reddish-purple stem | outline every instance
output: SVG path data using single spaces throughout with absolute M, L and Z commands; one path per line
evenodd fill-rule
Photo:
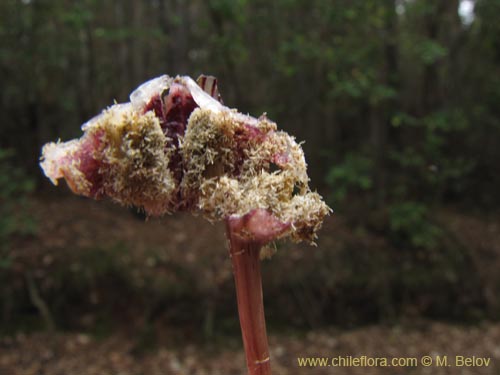
M 263 304 L 261 275 L 260 264 L 260 255 L 261 244 L 257 242 L 242 238 L 239 231 L 232 224 L 230 219 L 226 219 L 226 232 L 229 244 L 229 250 L 232 264 L 236 287 L 238 310 L 248 370 L 248 375 L 271 375 L 269 352 Z

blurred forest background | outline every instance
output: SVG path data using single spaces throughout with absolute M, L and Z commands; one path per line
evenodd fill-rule
M 280 242 L 276 257 L 264 263 L 264 294 L 272 341 L 287 342 L 284 351 L 301 352 L 290 337 L 375 324 L 384 327 L 422 320 L 450 324 L 492 324 L 482 332 L 499 332 L 500 296 L 500 39 L 500 0 L 275 0 L 122 0 L 1 0 L 0 9 L 0 333 L 6 356 L 0 355 L 0 368 L 14 369 L 16 351 L 30 343 L 33 363 L 39 363 L 44 341 L 32 332 L 84 332 L 74 337 L 77 347 L 97 338 L 129 333 L 132 338 L 125 356 L 181 342 L 212 343 L 239 348 L 239 331 L 232 278 L 221 228 L 181 215 L 147 221 L 127 209 L 72 197 L 64 187 L 55 189 L 43 176 L 38 166 L 41 146 L 48 141 L 79 137 L 80 125 L 112 103 L 127 101 L 129 93 L 143 81 L 162 74 L 215 75 L 225 104 L 256 116 L 265 111 L 279 126 L 303 141 L 313 187 L 323 194 L 336 212 L 325 223 L 316 248 Z M 319 336 L 303 336 L 310 348 L 322 342 Z M 296 364 L 287 364 L 277 373 L 297 373 Z M 189 351 L 177 366 L 188 366 Z M 385 335 L 377 331 L 365 333 L 367 338 Z

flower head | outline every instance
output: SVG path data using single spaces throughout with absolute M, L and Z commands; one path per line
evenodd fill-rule
M 318 194 L 309 190 L 305 158 L 302 150 L 293 137 L 277 129 L 276 124 L 263 115 L 257 119 L 224 106 L 220 101 L 215 79 L 202 78 L 199 85 L 189 77 L 175 77 L 161 76 L 143 84 L 131 94 L 129 103 L 114 105 L 82 126 L 84 133 L 80 139 L 62 143 L 49 143 L 43 147 L 41 167 L 55 185 L 60 178 L 64 178 L 73 192 L 96 199 L 108 197 L 122 204 L 142 207 L 150 216 L 183 210 L 200 212 L 209 220 L 226 219 L 243 239 L 264 243 L 289 235 L 292 239 L 312 241 L 324 218 L 330 210 Z

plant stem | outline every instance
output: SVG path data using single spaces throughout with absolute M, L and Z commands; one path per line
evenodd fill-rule
M 238 230 L 231 224 L 230 220 L 226 220 L 226 233 L 229 243 L 229 252 L 231 258 L 236 287 L 238 310 L 248 370 L 248 375 L 271 375 L 269 352 L 265 321 L 262 292 L 262 286 L 260 264 L 260 251 L 261 245 L 257 242 L 245 239 L 240 236 Z

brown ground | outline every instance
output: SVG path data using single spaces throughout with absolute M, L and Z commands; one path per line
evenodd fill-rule
M 419 329 L 371 327 L 352 331 L 336 332 L 325 330 L 309 332 L 305 337 L 276 336 L 272 334 L 270 339 L 273 373 L 277 375 L 308 374 L 459 374 L 500 374 L 500 324 L 488 324 L 472 328 L 430 323 L 422 325 Z M 71 334 L 52 336 L 34 334 L 29 336 L 19 335 L 14 338 L 8 338 L 0 340 L 0 374 L 5 375 L 161 375 L 169 374 L 182 375 L 235 375 L 244 374 L 244 356 L 241 350 L 226 348 L 213 349 L 208 346 L 163 347 L 139 356 L 132 354 L 133 342 L 117 335 L 99 342 L 84 334 Z M 378 367 L 306 367 L 298 367 L 297 357 L 332 357 L 338 356 L 409 357 L 420 359 L 424 356 L 447 356 L 450 367 L 422 366 L 398 368 Z M 455 367 L 455 355 L 491 358 L 490 366 L 476 367 Z
M 14 265 L 20 269 L 31 269 L 41 291 L 51 286 L 53 265 L 69 258 L 67 267 L 77 273 L 81 271 L 71 252 L 97 246 L 106 250 L 120 242 L 134 250 L 124 255 L 124 262 L 135 264 L 133 275 L 138 286 L 149 281 L 147 273 L 164 274 L 164 278 L 152 279 L 161 282 L 172 276 L 163 266 L 173 259 L 197 277 L 192 287 L 199 291 L 210 290 L 215 285 L 231 284 L 231 269 L 224 249 L 225 243 L 222 227 L 218 225 L 212 226 L 200 218 L 194 219 L 185 215 L 179 215 L 146 222 L 139 220 L 120 208 L 107 203 L 97 203 L 73 197 L 61 199 L 38 198 L 32 204 L 33 215 L 38 222 L 35 238 L 20 239 L 16 246 Z M 274 375 L 304 374 L 500 374 L 500 323 L 491 323 L 469 326 L 418 321 L 389 327 L 373 326 L 351 330 L 336 330 L 329 328 L 318 328 L 302 333 L 287 334 L 282 331 L 271 331 L 270 340 Z M 137 340 L 125 326 L 122 331 L 100 339 L 85 332 L 51 334 L 46 333 L 16 334 L 0 338 L 0 375 L 92 375 L 219 374 L 223 375 L 244 374 L 244 359 L 239 337 L 220 339 L 212 346 L 209 341 L 191 343 L 189 338 L 178 342 L 174 339 L 159 340 L 159 346 L 143 351 L 136 351 Z M 421 366 L 400 368 L 376 367 L 299 367 L 297 357 L 332 357 L 340 355 L 358 357 L 413 357 L 420 361 L 423 356 L 448 356 L 449 367 Z M 482 242 L 478 244 L 480 250 L 499 253 L 499 227 L 493 224 L 486 227 L 473 218 L 450 223 L 450 227 L 463 235 L 464 241 L 476 242 L 475 230 L 483 230 Z M 286 256 L 278 256 L 275 262 L 289 262 L 280 266 L 280 278 L 305 264 L 321 250 L 307 249 L 303 246 L 287 245 Z M 328 234 L 335 232 L 335 237 L 345 240 L 352 235 L 339 220 L 328 219 L 319 242 L 319 249 L 334 248 L 340 243 Z M 456 367 L 454 363 L 456 355 L 492 358 L 488 367 Z M 179 337 L 178 329 L 170 331 L 168 324 L 158 325 L 159 337 Z M 496 272 L 491 262 L 482 267 L 485 275 Z M 376 243 L 380 239 L 366 239 L 373 248 L 384 245 Z M 492 288 L 490 298 L 497 298 Z M 130 321 L 131 327 L 141 323 Z M 100 296 L 89 296 L 98 301 Z

